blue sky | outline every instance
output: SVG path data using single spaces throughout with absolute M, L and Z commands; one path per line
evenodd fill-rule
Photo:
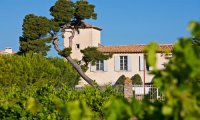
M 178 38 L 185 36 L 190 36 L 190 34 L 187 30 L 188 22 L 192 20 L 200 21 L 200 0 L 122 0 L 87 0 L 96 5 L 97 20 L 87 20 L 87 22 L 99 27 L 103 28 L 102 35 L 102 44 L 107 45 L 115 45 L 138 44 L 146 44 L 152 41 L 160 43 L 175 43 Z M 49 8 L 54 4 L 56 0 L 0 0 L 0 51 L 6 47 L 12 47 L 17 52 L 19 47 L 18 39 L 21 34 L 22 36 L 22 27 L 23 19 L 26 14 L 33 13 L 37 15 L 44 16 L 50 18 L 49 12 Z

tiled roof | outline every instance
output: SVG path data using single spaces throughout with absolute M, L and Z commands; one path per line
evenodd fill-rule
M 145 48 L 146 48 L 147 45 L 139 44 L 135 45 L 131 45 L 117 46 L 100 46 L 99 45 L 98 50 L 105 53 L 143 53 Z M 157 51 L 158 52 L 172 51 L 173 49 L 173 44 L 160 44 Z
M 93 28 L 101 31 L 103 29 L 96 26 L 94 26 L 92 25 L 87 23 L 83 23 L 84 27 L 89 28 Z

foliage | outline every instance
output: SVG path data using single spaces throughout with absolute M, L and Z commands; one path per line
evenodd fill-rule
M 68 57 L 71 53 L 71 50 L 73 49 L 69 48 L 64 48 L 63 50 L 58 53 L 60 55 L 64 57 Z
M 146 54 L 147 58 L 146 56 L 147 61 L 147 65 L 150 67 L 151 66 L 154 68 L 152 69 L 156 69 L 156 52 L 158 48 L 158 44 L 154 42 L 151 43 L 147 46 L 145 50 Z
M 125 75 L 121 75 L 117 80 L 113 86 L 114 88 L 118 90 L 118 92 L 123 93 L 124 91 L 124 82 L 126 78 Z
M 0 94 L 1 94 L 0 105 L 0 113 L 1 119 L 74 119 L 79 118 L 90 119 L 94 119 L 98 116 L 107 119 L 128 119 L 135 116 L 139 119 L 144 120 L 151 119 L 158 120 L 162 119 L 167 120 L 195 120 L 200 118 L 200 96 L 199 92 L 200 88 L 200 49 L 199 42 L 200 30 L 199 23 L 192 21 L 189 27 L 192 33 L 193 38 L 182 38 L 175 44 L 172 58 L 164 70 L 158 70 L 156 67 L 156 57 L 157 43 L 151 43 L 147 50 L 147 64 L 155 69 L 151 72 L 154 76 L 154 83 L 162 92 L 165 98 L 163 102 L 160 101 L 154 102 L 147 101 L 139 102 L 133 99 L 129 102 L 123 98 L 119 97 L 113 98 L 113 92 L 109 91 L 101 92 L 96 89 L 89 89 L 87 88 L 82 91 L 78 92 L 72 89 L 68 89 L 64 86 L 56 88 L 54 86 L 47 84 L 41 88 L 33 88 L 35 81 L 43 79 L 52 81 L 49 76 L 45 79 L 49 72 L 47 72 L 41 75 L 41 71 L 47 71 L 40 67 L 38 69 L 35 61 L 33 68 L 37 68 L 35 72 L 36 72 L 38 77 L 35 79 L 28 79 L 32 77 L 32 72 L 25 73 L 24 70 L 31 71 L 32 66 L 26 61 L 17 64 L 19 65 L 7 64 L 9 60 L 3 61 L 1 58 L 0 61 L 5 69 L 1 69 L 0 79 L 2 84 Z M 23 53 L 29 52 L 45 54 L 49 47 L 44 44 L 40 43 L 42 33 L 43 34 L 47 34 L 52 28 L 54 32 L 58 31 L 57 26 L 62 27 L 66 25 L 69 28 L 78 30 L 78 28 L 82 27 L 82 21 L 86 19 L 96 19 L 96 15 L 94 12 L 94 5 L 90 5 L 88 2 L 81 0 L 74 2 L 67 0 L 58 0 L 55 5 L 51 7 L 50 12 L 53 17 L 52 21 L 45 18 L 32 15 L 25 16 L 23 27 L 23 35 L 20 39 L 20 51 Z M 82 52 L 86 54 L 85 60 L 94 63 L 97 57 L 90 58 L 90 54 L 94 54 L 90 50 L 94 49 L 89 47 L 89 51 Z M 23 89 L 12 84 L 13 80 L 17 84 L 23 85 L 27 81 L 31 81 L 29 86 Z M 48 68 L 52 72 L 56 72 L 56 68 L 50 67 Z M 35 104 L 39 108 L 42 106 L 40 110 L 34 108 Z M 24 68 L 22 64 L 28 65 Z M 11 76 L 16 74 L 18 76 Z M 50 24 L 51 21 L 54 24 Z M 46 67 L 48 64 L 44 64 Z
M 198 89 L 200 89 L 200 77 L 199 79 L 200 71 L 200 61 L 199 63 L 200 55 L 200 47 L 196 45 L 193 45 L 192 40 L 188 38 L 183 38 L 175 45 L 173 53 L 173 57 L 168 65 L 167 65 L 165 70 L 158 71 L 154 72 L 155 76 L 154 80 L 156 85 L 162 90 L 166 100 L 166 102 L 164 106 L 163 104 L 162 110 L 162 114 L 164 114 L 166 118 L 181 119 L 192 119 L 199 118 L 200 116 L 200 111 L 199 113 L 200 108 L 199 103 L 200 93 L 199 95 Z M 190 108 L 186 107 L 190 105 Z
M 107 120 L 127 120 L 131 117 L 132 113 L 132 112 L 129 106 L 129 101 L 128 103 L 127 99 L 121 98 L 122 97 L 118 98 L 112 99 L 108 102 L 107 103 L 104 108 L 105 118 Z
M 50 46 L 46 44 L 52 40 L 52 37 L 43 37 L 49 33 L 53 32 L 54 34 L 57 32 L 65 25 L 72 26 L 68 28 L 70 28 L 74 27 L 78 32 L 78 27 L 84 27 L 82 23 L 83 23 L 82 20 L 87 19 L 96 19 L 96 14 L 94 11 L 95 6 L 91 4 L 90 4 L 86 1 L 79 1 L 73 2 L 69 0 L 58 0 L 55 4 L 55 5 L 50 8 L 51 16 L 52 14 L 53 18 L 52 21 L 45 17 L 39 16 L 37 16 L 33 14 L 29 14 L 25 16 L 22 27 L 23 33 L 23 34 L 20 38 L 19 43 L 20 41 L 20 50 L 19 54 L 23 54 L 31 52 L 36 53 L 40 53 L 44 55 L 44 56 L 47 55 L 47 51 L 49 51 L 50 47 Z
M 90 61 L 92 65 L 94 65 L 96 61 L 101 60 L 106 60 L 112 57 L 112 55 L 110 54 L 105 54 L 99 51 L 98 51 L 96 47 L 88 47 L 83 50 L 81 50 L 81 54 L 82 52 L 84 56 L 83 55 L 83 59 L 86 63 L 87 66 Z
M 1 87 L 0 92 L 1 97 L 0 100 L 0 120 L 9 119 L 46 119 L 51 120 L 66 119 L 70 119 L 74 120 L 78 119 L 96 119 L 104 117 L 103 107 L 107 101 L 111 99 L 114 96 L 119 96 L 114 90 L 109 87 L 106 88 L 104 92 L 99 91 L 98 89 L 94 89 L 90 87 L 87 87 L 80 91 L 77 91 L 71 88 L 70 88 L 63 84 L 58 88 L 56 88 L 50 84 L 46 84 L 45 86 L 39 88 L 33 86 L 29 86 L 25 89 L 21 89 L 20 87 L 15 85 L 11 85 L 7 87 Z
M 30 15 L 26 15 L 24 20 L 22 28 L 23 32 L 23 38 L 27 39 L 28 40 L 33 40 L 40 39 L 41 35 L 48 33 L 50 30 L 50 24 L 49 20 L 45 17 L 37 16 L 33 14 L 28 14 Z
M 54 23 L 51 21 L 50 21 L 45 17 L 37 16 L 33 14 L 30 14 L 25 16 L 22 28 L 23 30 L 23 35 L 19 38 L 20 40 L 20 52 L 18 53 L 22 54 L 29 53 L 29 52 L 36 53 L 40 53 L 45 56 L 46 55 L 48 50 L 49 52 L 50 46 L 45 43 L 47 43 L 51 41 L 51 37 L 43 39 L 42 36 L 42 35 L 46 34 L 52 29 L 57 30 L 52 26 L 56 23 Z
M 77 83 L 79 79 L 79 77 L 69 64 L 63 60 L 58 58 L 45 58 L 41 55 L 37 54 L 27 54 L 24 56 L 12 56 L 4 55 L 0 56 L 0 97 L 0 120 L 15 119 L 20 119 L 24 120 L 35 119 L 47 119 L 51 120 L 64 119 L 78 119 L 101 118 L 105 115 L 102 110 L 105 103 L 114 96 L 118 96 L 118 93 L 110 87 L 105 88 L 104 92 L 98 90 L 90 87 L 87 87 L 80 91 L 78 91 L 68 86 L 71 86 Z
M 88 70 L 88 66 L 90 62 L 92 65 L 95 65 L 96 61 L 101 60 L 106 60 L 112 57 L 112 55 L 110 54 L 105 54 L 99 51 L 98 51 L 96 47 L 88 47 L 82 50 L 81 51 L 81 52 L 83 55 L 82 61 L 85 63 L 83 64 L 84 63 L 80 64 L 82 70 L 85 72 Z
M 79 75 L 73 69 L 70 64 L 66 62 L 62 59 L 56 58 L 45 58 L 41 55 L 33 54 L 27 54 L 23 56 L 13 55 L 15 56 L 10 56 L 4 55 L 0 56 L 0 83 L 4 86 L 8 86 L 14 84 L 26 87 L 26 85 L 32 84 L 33 85 L 38 86 L 42 86 L 47 83 L 51 83 L 53 85 L 58 85 L 62 83 L 72 86 L 78 83 L 79 79 Z
M 192 36 L 198 39 L 200 39 L 200 23 L 199 22 L 191 21 L 189 27 L 188 28 L 191 32 Z
M 61 26 L 62 26 L 66 24 L 74 25 L 75 26 L 80 25 L 81 21 L 85 19 L 96 19 L 96 13 L 94 13 L 94 10 L 95 6 L 91 4 L 90 4 L 86 1 L 79 1 L 73 2 L 69 0 L 58 0 L 55 4 L 55 5 L 50 8 L 51 15 L 54 17 L 54 21 L 60 24 L 58 25 Z
M 199 22 L 191 21 L 189 26 L 188 29 L 191 30 L 191 33 L 193 37 L 192 40 L 193 38 L 193 43 L 199 45 L 200 45 L 200 23 Z
M 76 4 L 75 11 L 75 15 L 74 15 L 77 20 L 81 20 L 88 19 L 93 18 L 91 19 L 96 19 L 97 15 L 98 14 L 94 13 L 94 10 L 95 6 L 91 4 L 90 4 L 86 1 L 77 1 Z
M 32 53 L 40 53 L 44 55 L 45 56 L 47 52 L 50 48 L 46 43 L 52 40 L 52 43 L 58 54 L 67 59 L 76 70 L 83 79 L 91 85 L 93 85 L 94 81 L 85 74 L 84 73 L 88 68 L 88 62 L 92 62 L 93 65 L 96 62 L 97 58 L 104 59 L 108 59 L 107 55 L 103 55 L 99 50 L 98 52 L 96 48 L 90 48 L 83 50 L 83 54 L 84 53 L 88 55 L 83 57 L 84 61 L 85 59 L 85 64 L 77 64 L 75 60 L 74 60 L 70 57 L 72 45 L 72 41 L 76 32 L 80 33 L 79 32 L 79 28 L 86 28 L 86 24 L 82 20 L 89 19 L 96 19 L 97 16 L 94 10 L 95 6 L 86 1 L 80 0 L 74 2 L 70 0 L 58 0 L 49 10 L 51 14 L 54 18 L 50 20 L 45 17 L 37 16 L 30 14 L 25 17 L 23 24 L 23 35 L 20 39 L 20 50 L 19 54 L 23 54 L 31 52 Z M 69 32 L 72 34 L 69 38 L 69 48 L 66 48 L 62 50 L 59 49 L 58 39 L 59 41 L 58 33 L 61 33 L 63 38 L 65 32 Z M 93 53 L 91 54 L 94 55 L 99 55 L 98 57 L 96 56 L 92 56 L 88 54 Z M 66 31 L 66 29 L 70 29 L 70 31 Z
M 142 85 L 143 84 L 142 81 L 141 76 L 139 74 L 135 74 L 135 75 L 131 77 L 132 83 L 134 85 Z
M 149 119 L 158 120 L 162 119 L 167 120 L 196 120 L 200 118 L 200 96 L 199 92 L 200 86 L 200 61 L 199 63 L 200 55 L 200 46 L 193 44 L 192 39 L 188 38 L 182 38 L 175 44 L 173 52 L 173 56 L 169 63 L 167 64 L 165 69 L 158 70 L 155 65 L 156 61 L 155 57 L 148 57 L 151 56 L 155 56 L 156 54 L 157 47 L 155 43 L 149 45 L 149 53 L 147 50 L 147 58 L 149 65 L 154 67 L 152 73 L 155 77 L 154 78 L 154 84 L 161 90 L 164 97 L 164 101 L 159 101 L 153 102 L 146 100 L 140 102 L 133 99 L 129 102 L 123 98 L 119 97 L 112 99 L 110 99 L 108 103 L 103 107 L 104 115 L 104 119 L 128 119 L 136 117 L 140 120 L 147 120 Z
M 125 75 L 121 75 L 117 80 L 115 84 L 116 85 L 123 85 L 126 78 Z
M 104 106 L 105 119 L 128 119 L 136 117 L 140 120 L 147 120 L 149 119 L 158 120 L 162 119 L 167 120 L 196 120 L 200 118 L 200 96 L 199 92 L 200 86 L 200 64 L 199 60 L 200 54 L 200 46 L 193 43 L 192 39 L 188 38 L 182 38 L 175 44 L 173 52 L 173 56 L 169 63 L 167 64 L 165 69 L 159 70 L 155 66 L 156 61 L 155 54 L 156 56 L 157 45 L 154 43 L 150 44 L 147 53 L 147 61 L 149 65 L 154 67 L 152 74 L 155 76 L 154 79 L 155 86 L 159 88 L 164 96 L 164 101 L 160 101 L 152 102 L 145 99 L 141 102 L 137 101 L 133 99 L 129 102 L 123 98 L 117 98 L 113 99 Z
M 94 85 L 93 80 L 83 73 L 88 69 L 88 62 L 92 62 L 94 65 L 96 58 L 97 60 L 97 56 L 93 56 L 89 55 L 84 57 L 86 61 L 84 62 L 87 64 L 81 65 L 76 63 L 74 59 L 73 61 L 70 56 L 71 53 L 72 41 L 74 37 L 76 31 L 77 32 L 79 33 L 79 28 L 86 28 L 86 24 L 82 20 L 89 19 L 96 19 L 97 15 L 94 10 L 95 6 L 86 1 L 80 0 L 76 1 L 66 0 L 57 0 L 57 2 L 51 7 L 49 11 L 53 18 L 51 20 L 46 18 L 47 17 L 36 16 L 32 14 L 27 15 L 24 20 L 23 25 L 23 35 L 20 39 L 20 50 L 19 54 L 23 54 L 31 52 L 32 53 L 40 53 L 44 55 L 45 56 L 50 48 L 46 43 L 50 42 L 50 40 L 51 40 L 58 54 L 67 59 L 80 75 L 83 79 L 85 79 L 90 85 Z M 59 46 L 58 41 L 60 37 L 57 37 L 61 34 L 63 38 L 65 32 L 69 32 L 72 34 L 69 38 L 69 48 L 66 48 L 62 50 L 59 49 Z M 96 53 L 100 59 L 104 59 L 106 55 L 104 55 L 98 51 L 94 49 L 92 49 L 87 50 L 89 51 L 85 50 L 83 51 L 88 55 L 87 53 Z M 67 28 L 70 31 L 66 31 Z
M 199 103 L 200 95 L 198 91 L 199 91 L 200 87 L 200 77 L 199 79 L 200 71 L 200 61 L 199 63 L 200 55 L 200 46 L 193 44 L 193 43 L 192 39 L 188 38 L 182 38 L 175 44 L 173 52 L 173 56 L 169 63 L 164 70 L 154 70 L 153 73 L 155 75 L 154 80 L 156 86 L 162 91 L 164 96 L 165 96 L 165 102 L 161 107 L 161 111 L 159 114 L 162 114 L 165 118 L 166 119 L 172 119 L 176 120 L 181 119 L 196 119 L 200 117 L 200 108 Z M 151 61 L 155 61 L 155 58 L 150 58 L 152 59 L 148 59 L 149 65 L 154 66 L 154 62 L 149 62 Z M 146 57 L 151 56 L 155 56 L 154 52 L 152 52 Z M 157 47 L 151 47 L 155 52 L 156 48 Z M 200 31 L 193 31 L 193 33 L 197 33 Z M 154 111 L 153 110 L 153 114 L 158 114 Z M 189 108 L 187 107 L 190 106 Z
M 58 0 L 55 4 L 55 5 L 50 8 L 51 15 L 54 17 L 54 21 L 59 23 L 60 26 L 70 22 L 73 17 L 74 11 L 74 7 L 73 9 L 74 5 L 73 2 L 66 0 Z

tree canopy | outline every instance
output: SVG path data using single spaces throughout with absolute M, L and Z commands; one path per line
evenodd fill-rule
M 0 55 L 0 85 L 7 86 L 14 85 L 23 86 L 32 85 L 40 87 L 49 83 L 49 84 L 54 85 L 65 84 L 69 86 L 73 86 L 77 84 L 78 84 L 79 78 L 80 77 L 74 70 L 69 63 L 65 62 L 63 59 L 57 58 L 46 58 L 41 55 L 33 54 L 27 54 L 23 56 L 13 55 L 15 56 Z
M 131 77 L 132 83 L 134 85 L 142 85 L 143 83 L 142 84 L 142 79 L 140 75 L 139 74 L 135 74 L 135 75 Z
M 191 30 L 191 35 L 193 36 L 193 40 L 194 44 L 196 44 L 200 45 L 200 23 L 199 22 L 191 21 L 190 23 L 190 27 L 189 25 L 188 29 Z
M 85 19 L 96 19 L 96 13 L 94 11 L 95 6 L 91 4 L 90 4 L 86 1 L 81 0 L 74 2 L 73 2 L 69 0 L 58 0 L 55 4 L 55 5 L 50 8 L 51 15 L 54 17 L 54 21 L 59 23 L 60 26 L 67 24 L 74 25 L 80 25 L 80 22 Z
M 30 14 L 25 16 L 22 28 L 23 32 L 23 35 L 19 38 L 20 40 L 20 49 L 19 47 L 20 52 L 18 53 L 23 54 L 30 52 L 36 53 L 40 53 L 44 55 L 47 55 L 47 51 L 49 51 L 50 47 L 50 46 L 45 43 L 52 41 L 50 40 L 52 39 L 48 38 L 42 39 L 41 36 L 49 32 L 51 28 L 51 22 L 45 17 L 37 16 L 33 14 Z
M 27 52 L 40 53 L 46 55 L 50 48 L 50 45 L 45 44 L 51 41 L 52 41 L 53 44 L 55 49 L 58 53 L 60 55 L 67 59 L 84 80 L 86 80 L 89 84 L 93 86 L 96 85 L 93 80 L 86 76 L 84 72 L 86 69 L 89 61 L 90 62 L 94 63 L 94 60 L 97 60 L 97 57 L 93 54 L 94 56 L 86 54 L 89 53 L 98 53 L 98 59 L 102 60 L 103 59 L 107 59 L 111 56 L 109 55 L 105 55 L 99 51 L 95 48 L 87 48 L 81 52 L 85 55 L 82 60 L 86 63 L 86 64 L 82 66 L 81 66 L 75 61 L 70 57 L 72 45 L 72 41 L 75 35 L 75 31 L 79 33 L 79 28 L 85 28 L 84 20 L 87 19 L 96 19 L 97 15 L 94 10 L 95 6 L 86 1 L 82 0 L 77 0 L 79 1 L 74 2 L 70 0 L 57 0 L 57 2 L 49 9 L 50 13 L 53 17 L 53 19 L 48 19 L 45 17 L 38 16 L 31 14 L 27 15 L 24 20 L 23 26 L 23 34 L 20 38 L 20 54 L 29 53 Z M 71 36 L 67 39 L 69 39 L 69 48 L 64 48 L 62 51 L 59 47 L 58 41 L 59 41 L 58 33 L 62 34 L 63 38 L 65 32 L 71 32 Z M 64 31 L 67 29 L 71 29 L 71 31 Z M 83 66 L 85 67 L 82 71 Z

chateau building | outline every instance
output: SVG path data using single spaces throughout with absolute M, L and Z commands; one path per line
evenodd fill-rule
M 107 60 L 100 61 L 96 61 L 96 65 L 92 66 L 93 65 L 89 65 L 89 69 L 86 71 L 86 75 L 87 75 L 94 80 L 100 85 L 111 84 L 113 85 L 117 81 L 120 76 L 125 75 L 125 76 L 130 78 L 136 74 L 138 74 L 141 76 L 143 83 L 148 84 L 146 83 L 151 83 L 152 81 L 153 76 L 147 73 L 152 69 L 146 65 L 144 54 L 144 50 L 146 46 L 146 45 L 141 44 L 129 45 L 109 46 L 105 46 L 101 45 L 101 28 L 88 24 L 85 23 L 86 28 L 82 29 L 80 29 L 79 34 L 75 32 L 75 36 L 72 42 L 72 52 L 71 57 L 74 59 L 80 60 L 82 59 L 82 55 L 80 51 L 81 50 L 88 47 L 97 47 L 99 51 L 103 52 L 104 53 L 113 53 L 112 58 L 111 58 Z M 156 64 L 157 68 L 162 69 L 166 63 L 168 63 L 170 55 L 165 53 L 166 50 L 171 51 L 172 51 L 173 44 L 160 44 L 156 54 L 157 63 Z M 69 48 L 69 41 L 68 39 L 71 34 L 70 32 L 65 32 L 64 46 Z M 81 86 L 88 84 L 83 80 L 81 80 L 79 84 Z

